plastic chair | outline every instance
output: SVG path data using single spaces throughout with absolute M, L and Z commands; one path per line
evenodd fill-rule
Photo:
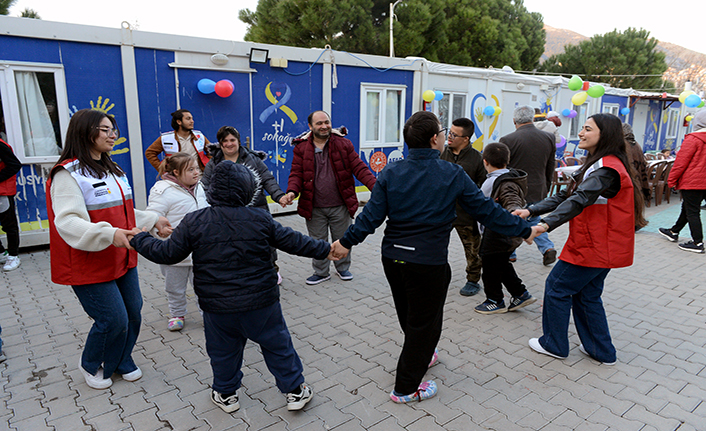
M 552 181 L 549 191 L 549 196 L 556 194 L 560 191 L 562 186 L 567 186 L 570 184 L 570 180 L 568 177 L 564 178 L 564 177 L 559 175 L 559 172 L 555 170 L 553 174 Z
M 661 203 L 661 197 L 657 198 L 657 188 L 661 180 L 664 169 L 669 162 L 663 161 L 659 161 L 648 166 L 647 172 L 648 182 L 650 194 L 650 198 L 646 202 L 646 206 L 650 206 L 651 197 L 655 197 L 655 207 Z M 659 190 L 663 192 L 663 188 Z M 662 182 L 662 187 L 664 186 Z
M 664 167 L 662 171 L 660 180 L 657 182 L 655 192 L 655 204 L 656 206 L 660 204 L 664 197 L 668 204 L 670 202 L 671 189 L 668 185 L 668 180 L 669 174 L 674 163 L 674 161 L 668 161 Z
M 565 157 L 564 159 L 565 161 L 567 166 L 568 166 L 580 165 L 584 163 L 579 158 L 575 157 Z

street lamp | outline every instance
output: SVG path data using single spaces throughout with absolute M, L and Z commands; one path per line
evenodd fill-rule
M 390 19 L 390 57 L 394 57 L 394 47 L 393 32 L 394 10 L 395 6 L 404 0 L 397 0 L 396 2 L 392 3 L 390 3 L 390 11 L 389 15 Z

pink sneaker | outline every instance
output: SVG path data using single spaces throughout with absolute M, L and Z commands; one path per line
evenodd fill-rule
M 438 363 L 438 349 L 435 349 L 431 361 L 428 366 L 429 369 Z
M 174 317 L 169 319 L 168 324 L 168 330 L 171 331 L 179 331 L 183 329 L 184 325 L 184 317 Z
M 436 395 L 437 391 L 437 387 L 436 383 L 432 380 L 428 380 L 420 384 L 417 391 L 411 394 L 407 395 L 396 395 L 393 390 L 390 394 L 391 400 L 397 403 L 408 403 L 414 401 L 420 401 L 431 398 Z

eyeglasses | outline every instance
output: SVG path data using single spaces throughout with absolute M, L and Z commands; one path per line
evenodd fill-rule
M 117 138 L 118 137 L 120 132 L 117 128 L 97 127 L 95 127 L 99 130 L 103 132 L 109 137 L 113 135 Z
M 448 131 L 448 128 L 442 128 L 438 133 L 438 134 L 442 134 L 446 135 Z
M 465 135 L 456 135 L 455 133 L 451 132 L 448 133 L 448 138 L 452 140 L 458 137 L 462 138 L 467 137 L 469 136 Z

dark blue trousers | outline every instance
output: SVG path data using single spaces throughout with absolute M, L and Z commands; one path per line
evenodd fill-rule
M 274 377 L 278 388 L 283 393 L 292 392 L 304 382 L 302 363 L 293 346 L 290 334 L 286 325 L 279 302 L 264 308 L 247 312 L 222 314 L 203 311 L 203 317 L 207 352 L 210 358 L 213 375 L 212 389 L 222 394 L 234 393 L 241 385 L 243 374 L 241 370 L 243 357 L 243 351 L 247 340 L 249 339 L 260 345 L 266 365 Z
M 558 260 L 546 280 L 542 318 L 543 328 L 543 335 L 539 340 L 542 347 L 549 352 L 564 357 L 569 355 L 568 329 L 570 314 L 573 310 L 574 321 L 578 335 L 586 351 L 594 358 L 602 362 L 612 363 L 616 361 L 616 350 L 612 343 L 605 311 L 601 298 L 605 279 L 611 269 L 584 267 Z

